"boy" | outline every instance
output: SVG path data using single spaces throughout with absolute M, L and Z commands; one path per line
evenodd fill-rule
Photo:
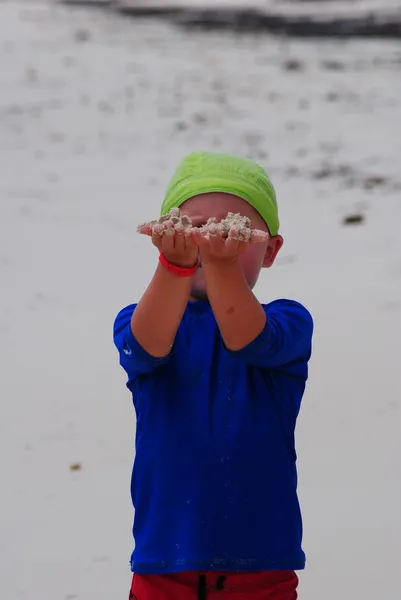
M 193 153 L 182 162 L 170 183 L 162 207 L 164 218 L 141 226 L 140 232 L 150 235 L 161 256 L 151 283 L 138 304 L 129 306 L 120 312 L 114 324 L 114 338 L 133 398 L 137 416 L 136 453 L 131 486 L 135 515 L 133 531 L 136 544 L 131 559 L 133 578 L 130 598 L 136 600 L 262 600 L 268 599 L 296 600 L 298 580 L 294 570 L 304 569 L 305 557 L 301 547 L 302 525 L 298 501 L 294 429 L 307 378 L 307 364 L 311 354 L 312 318 L 303 306 L 291 300 L 277 300 L 262 306 L 252 292 L 262 267 L 271 267 L 282 245 L 274 187 L 261 167 L 245 159 L 214 153 Z

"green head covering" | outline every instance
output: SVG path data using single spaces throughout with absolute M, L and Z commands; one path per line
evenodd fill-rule
M 169 213 L 172 208 L 178 207 L 190 198 L 200 194 L 214 192 L 223 192 L 235 195 L 243 199 L 253 206 L 266 222 L 272 236 L 277 235 L 279 228 L 278 211 L 275 192 L 272 183 L 262 167 L 247 159 L 225 154 L 210 152 L 194 152 L 185 158 L 179 166 L 168 186 L 161 210 L 162 215 Z

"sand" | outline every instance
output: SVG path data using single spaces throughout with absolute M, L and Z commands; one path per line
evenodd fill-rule
M 137 228 L 137 232 L 141 234 L 151 236 L 152 234 L 172 236 L 176 234 L 183 234 L 188 237 L 198 234 L 207 237 L 219 235 L 224 239 L 231 237 L 236 240 L 254 243 L 259 243 L 267 241 L 268 237 L 268 233 L 257 229 L 251 229 L 251 223 L 250 218 L 229 212 L 227 216 L 219 222 L 215 217 L 209 218 L 205 224 L 200 227 L 196 227 L 192 226 L 192 220 L 186 215 L 180 216 L 180 208 L 174 208 L 167 214 L 162 216 L 157 219 L 140 224 Z
M 248 155 L 265 165 L 277 189 L 285 244 L 273 269 L 264 273 L 255 291 L 263 301 L 288 296 L 305 303 L 315 316 L 316 329 L 309 381 L 297 430 L 300 499 L 303 509 L 308 569 L 301 576 L 300 599 L 319 600 L 395 598 L 397 594 L 400 552 L 400 372 L 401 274 L 400 249 L 401 139 L 397 130 L 401 119 L 401 47 L 394 42 L 305 42 L 258 36 L 178 31 L 161 21 L 138 22 L 102 12 L 5 1 L 0 3 L 0 349 L 1 595 L 4 600 L 107 600 L 128 597 L 132 513 L 129 491 L 135 424 L 131 401 L 112 341 L 112 323 L 117 310 L 140 297 L 157 262 L 157 253 L 135 227 L 157 213 L 167 183 L 182 156 L 195 149 L 219 149 Z

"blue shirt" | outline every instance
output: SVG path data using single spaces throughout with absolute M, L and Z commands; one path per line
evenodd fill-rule
M 302 521 L 297 495 L 296 453 L 294 442 L 294 430 L 307 378 L 307 364 L 310 357 L 313 323 L 310 314 L 302 305 L 290 300 L 278 300 L 263 306 L 268 320 L 263 332 L 245 348 L 232 352 L 225 348 L 210 305 L 206 302 L 190 302 L 187 306 L 170 355 L 163 358 L 151 357 L 132 336 L 130 324 L 135 305 L 128 306 L 119 313 L 114 324 L 114 340 L 120 355 L 120 363 L 128 375 L 128 387 L 132 394 L 137 417 L 135 453 L 131 490 L 135 514 L 133 532 L 136 546 L 131 558 L 131 567 L 134 572 L 142 574 L 208 570 L 248 571 L 257 570 L 296 570 L 304 568 L 305 556 L 302 547 Z

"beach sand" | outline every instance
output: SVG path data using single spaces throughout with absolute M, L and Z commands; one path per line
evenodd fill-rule
M 135 422 L 131 401 L 112 341 L 112 323 L 119 308 L 139 299 L 158 260 L 148 238 L 136 234 L 137 224 L 157 217 L 164 189 L 179 160 L 191 150 L 208 148 L 244 154 L 264 164 L 276 185 L 285 244 L 274 268 L 263 273 L 255 291 L 263 302 L 286 296 L 305 303 L 315 318 L 314 351 L 308 386 L 298 424 L 299 490 L 304 518 L 304 542 L 309 568 L 301 574 L 300 599 L 319 600 L 396 598 L 399 585 L 400 537 L 400 393 L 401 263 L 400 259 L 401 185 L 401 46 L 394 42 L 285 40 L 273 37 L 185 31 L 162 21 L 125 19 L 115 14 L 36 3 L 0 2 L 0 461 L 1 482 L 0 547 L 1 598 L 5 600 L 115 600 L 128 597 L 132 510 L 129 492 Z

